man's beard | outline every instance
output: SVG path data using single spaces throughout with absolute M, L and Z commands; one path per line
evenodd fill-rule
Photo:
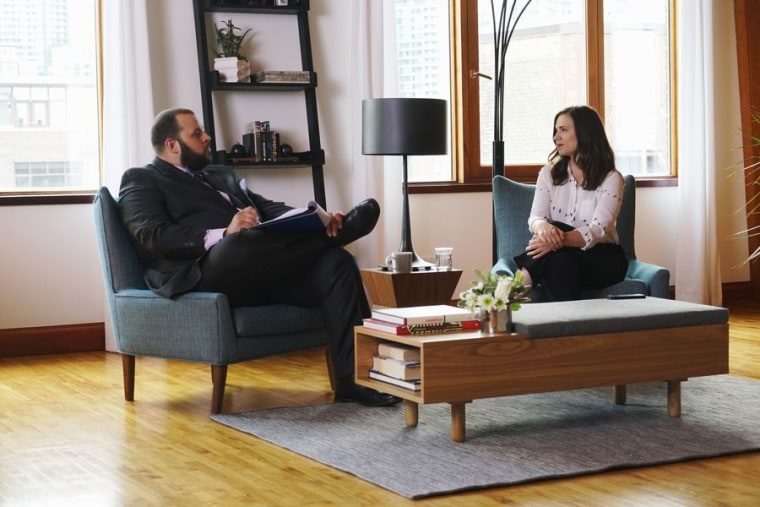
M 180 162 L 182 166 L 188 168 L 190 171 L 195 172 L 199 171 L 206 167 L 211 161 L 205 150 L 201 153 L 195 152 L 186 144 L 182 141 L 178 139 L 179 144 L 181 148 L 181 155 Z

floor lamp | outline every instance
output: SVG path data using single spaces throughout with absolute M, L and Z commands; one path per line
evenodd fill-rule
M 402 195 L 403 199 L 402 220 L 402 238 L 400 251 L 413 252 L 413 270 L 430 269 L 432 264 L 423 260 L 415 253 L 412 245 L 408 193 L 407 155 L 439 155 L 447 153 L 447 129 L 448 121 L 446 101 L 441 99 L 413 98 L 382 98 L 380 99 L 364 99 L 362 105 L 362 153 L 366 155 L 401 155 L 403 160 Z

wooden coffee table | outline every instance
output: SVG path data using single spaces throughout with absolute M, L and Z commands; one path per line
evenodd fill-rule
M 626 384 L 666 380 L 668 386 L 667 407 L 670 416 L 680 417 L 680 383 L 690 377 L 726 373 L 728 369 L 728 324 L 716 324 L 635 331 L 531 339 L 520 333 L 455 332 L 412 336 L 398 336 L 357 326 L 355 330 L 355 377 L 358 384 L 399 396 L 405 400 L 405 422 L 408 427 L 418 425 L 418 404 L 443 402 L 451 404 L 451 440 L 462 443 L 465 438 L 465 404 L 476 399 L 596 387 L 614 386 L 614 401 L 619 404 L 625 404 Z M 369 370 L 379 342 L 392 342 L 419 348 L 421 353 L 421 389 L 414 391 L 369 378 Z
M 500 354 L 494 355 L 488 352 L 501 350 L 510 339 L 510 335 L 475 332 L 458 332 L 411 336 L 398 336 L 357 326 L 355 332 L 356 383 L 400 397 L 405 400 L 405 425 L 412 427 L 418 424 L 418 404 L 445 402 L 451 404 L 451 439 L 457 442 L 463 442 L 465 438 L 465 404 L 475 399 L 501 395 L 499 387 L 503 367 L 501 361 L 491 362 L 491 367 L 484 363 L 487 358 L 497 359 Z M 421 348 L 422 379 L 421 390 L 413 391 L 369 378 L 368 373 L 379 342 L 393 342 Z

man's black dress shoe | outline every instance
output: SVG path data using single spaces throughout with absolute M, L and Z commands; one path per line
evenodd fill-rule
M 338 232 L 334 239 L 340 246 L 346 245 L 368 234 L 373 230 L 379 218 L 380 212 L 380 207 L 375 199 L 370 198 L 363 201 L 349 211 L 345 216 L 343 220 L 343 226 Z
M 401 401 L 401 398 L 387 394 L 379 392 L 369 388 L 357 385 L 352 381 L 339 381 L 335 394 L 335 402 L 355 402 L 368 407 L 382 407 L 395 405 Z

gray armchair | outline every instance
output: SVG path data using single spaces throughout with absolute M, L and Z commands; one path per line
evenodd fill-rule
M 231 308 L 225 295 L 220 293 L 192 292 L 173 299 L 167 299 L 155 294 L 147 288 L 143 280 L 143 270 L 134 246 L 122 222 L 117 205 L 107 188 L 103 187 L 97 193 L 94 202 L 95 221 L 108 305 L 117 347 L 122 356 L 125 400 L 134 401 L 135 357 L 139 355 L 211 364 L 213 386 L 211 413 L 221 413 L 228 364 L 309 348 L 324 347 L 331 387 L 336 387 L 327 334 L 318 308 L 309 309 L 283 305 Z
M 516 182 L 498 174 L 493 180 L 494 213 L 498 259 L 491 272 L 513 274 L 517 267 L 512 257 L 523 252 L 531 236 L 528 226 L 528 220 L 535 190 L 535 185 Z M 644 293 L 650 296 L 665 298 L 669 298 L 669 271 L 665 268 L 638 260 L 634 249 L 636 179 L 631 175 L 626 175 L 622 206 L 616 223 L 622 245 L 629 263 L 627 274 L 625 280 L 601 290 L 586 291 L 582 294 L 584 299 L 602 298 L 612 294 Z M 530 297 L 532 301 L 540 302 L 544 297 L 541 287 L 534 287 Z

